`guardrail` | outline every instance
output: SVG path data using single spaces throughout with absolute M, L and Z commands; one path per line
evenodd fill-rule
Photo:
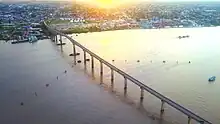
M 60 35 L 60 41 L 62 46 L 62 40 L 61 36 L 63 36 L 70 40 L 72 42 L 73 46 L 73 54 L 75 58 L 76 56 L 76 51 L 75 46 L 77 46 L 81 48 L 83 50 L 84 54 L 84 63 L 86 66 L 86 53 L 90 54 L 91 58 L 91 64 L 92 72 L 94 72 L 94 58 L 96 58 L 100 63 L 100 74 L 101 84 L 103 81 L 103 63 L 111 69 L 111 85 L 113 88 L 114 84 L 114 71 L 120 74 L 124 77 L 124 92 L 127 92 L 127 80 L 129 80 L 141 88 L 140 98 L 141 102 L 143 102 L 144 96 L 144 91 L 146 91 L 150 93 L 156 97 L 161 100 L 162 104 L 161 105 L 161 113 L 165 112 L 164 111 L 164 103 L 166 103 L 174 108 L 188 116 L 188 124 L 190 124 L 192 119 L 196 121 L 201 124 L 212 124 L 212 123 L 206 120 L 187 109 L 175 102 L 170 99 L 159 93 L 153 89 L 147 86 L 133 77 L 116 67 L 103 59 L 76 41 L 67 35 L 55 29 L 50 28 L 44 21 L 44 25 L 46 26 L 47 30 L 56 35 Z M 57 41 L 57 37 L 53 39 L 55 39 L 55 41 Z M 76 58 L 74 62 L 76 65 Z

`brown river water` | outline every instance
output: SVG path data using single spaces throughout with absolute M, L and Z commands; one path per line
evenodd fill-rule
M 215 124 L 220 124 L 220 114 L 219 116 L 220 108 L 220 78 L 220 34 L 219 36 L 220 27 L 211 27 L 209 28 L 194 28 L 160 29 L 149 29 L 125 30 L 101 32 L 81 34 L 76 35 L 72 34 L 71 36 L 86 47 L 98 55 L 134 77 L 159 92 L 168 97 L 202 117 L 210 121 Z M 158 114 L 161 102 L 156 98 L 145 91 L 144 107 L 148 112 Z M 165 109 L 165 118 L 174 122 L 187 123 L 187 118 L 181 113 L 167 105 Z M 135 101 L 139 100 L 140 89 L 130 82 L 128 86 L 128 95 Z M 116 75 L 115 89 L 119 92 L 123 92 L 123 77 Z M 104 71 L 105 80 L 106 84 L 110 84 L 110 70 L 105 66 Z M 70 42 L 65 42 L 68 44 L 63 47 L 66 55 L 72 54 L 72 46 Z M 99 64 L 96 60 L 96 76 L 98 79 L 99 71 Z M 216 81 L 211 83 L 207 80 L 212 76 L 216 76 Z M 189 38 L 178 39 L 177 36 L 189 35 Z M 82 54 L 76 59 L 81 60 L 83 59 Z M 77 48 L 78 52 L 83 52 L 78 48 Z M 84 67 L 82 63 L 80 67 Z M 65 37 L 63 40 L 67 41 Z

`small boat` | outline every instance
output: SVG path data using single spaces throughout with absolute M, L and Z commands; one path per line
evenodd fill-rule
M 216 78 L 217 77 L 213 76 L 209 78 L 208 81 L 210 82 L 214 82 Z
M 184 35 L 186 36 L 178 36 L 179 39 L 185 38 L 189 38 L 191 36 L 187 35 Z

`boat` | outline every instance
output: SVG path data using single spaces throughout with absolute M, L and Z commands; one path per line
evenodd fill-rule
M 211 82 L 215 81 L 216 77 L 214 76 L 211 77 L 207 80 L 210 82 Z
M 178 36 L 179 39 L 185 38 L 189 38 L 191 36 L 187 35 L 183 35 L 185 36 Z

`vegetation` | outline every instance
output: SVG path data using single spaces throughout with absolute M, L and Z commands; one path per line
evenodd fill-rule
M 84 28 L 72 28 L 74 29 L 63 30 L 62 32 L 66 34 L 79 33 L 88 33 L 90 31 L 88 29 Z
M 98 32 L 102 31 L 100 27 L 92 26 L 94 27 L 84 28 L 79 28 L 79 27 L 65 30 L 61 31 L 66 34 L 79 33 L 83 33 L 94 32 Z
M 103 23 L 105 21 L 103 20 L 85 20 L 84 24 L 85 23 Z
M 0 40 L 5 40 L 9 39 L 9 34 L 13 34 L 12 33 L 15 29 L 15 27 L 14 26 L 10 26 L 0 25 Z
M 0 26 L 0 30 L 14 30 L 14 27 L 10 27 Z
M 56 24 L 65 23 L 69 23 L 71 21 L 67 20 L 55 19 L 51 19 L 53 20 L 47 20 L 46 23 L 49 24 Z

